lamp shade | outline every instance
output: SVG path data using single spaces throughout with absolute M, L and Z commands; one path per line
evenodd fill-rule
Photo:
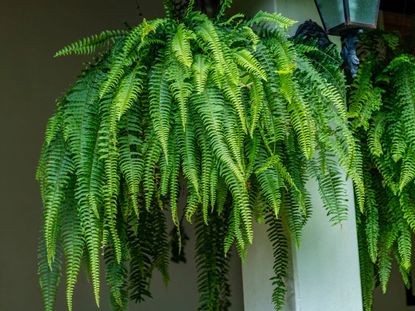
M 378 16 L 380 0 L 315 0 L 321 19 L 326 30 L 330 34 L 337 35 L 346 30 L 352 28 L 376 28 Z

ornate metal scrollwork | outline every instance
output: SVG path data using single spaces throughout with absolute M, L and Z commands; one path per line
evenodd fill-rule
M 350 71 L 352 77 L 355 78 L 357 74 L 358 68 L 360 61 L 357 55 L 356 49 L 358 44 L 358 34 L 362 31 L 358 29 L 350 30 L 343 33 L 342 38 L 342 46 L 341 55 L 347 67 Z M 305 42 L 309 41 L 316 41 L 319 48 L 323 49 L 327 48 L 330 44 L 334 44 L 330 40 L 326 32 L 322 27 L 312 20 L 308 20 L 299 26 L 293 38 L 297 40 Z
M 357 75 L 358 68 L 360 61 L 357 55 L 358 35 L 362 30 L 349 30 L 342 38 L 342 46 L 341 55 L 346 64 L 347 68 L 349 68 L 352 77 L 355 78 Z
M 327 34 L 323 28 L 315 22 L 310 19 L 299 26 L 293 38 L 294 40 L 299 41 L 306 42 L 315 41 L 320 49 L 326 49 L 329 45 L 333 44 L 329 39 Z

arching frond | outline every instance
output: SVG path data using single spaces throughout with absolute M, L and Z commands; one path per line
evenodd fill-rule
M 56 256 L 52 263 L 48 263 L 47 258 L 48 258 L 47 249 L 45 241 L 42 237 L 39 243 L 38 252 L 39 259 L 38 264 L 38 269 L 39 281 L 40 287 L 42 291 L 43 300 L 45 311 L 51 311 L 55 310 L 55 304 L 58 288 L 60 282 L 62 270 L 62 259 L 58 250 L 58 256 Z
M 168 143 L 170 128 L 170 120 L 169 120 L 172 107 L 172 102 L 168 84 L 162 62 L 152 68 L 149 84 L 150 90 L 150 113 L 153 123 L 154 130 L 161 145 L 166 160 L 168 163 Z
M 196 36 L 182 24 L 180 24 L 177 29 L 176 33 L 172 40 L 172 49 L 175 55 L 180 62 L 187 67 L 191 68 L 193 61 L 193 57 L 191 49 L 191 45 L 190 40 Z
M 288 243 L 283 227 L 281 220 L 276 221 L 274 217 L 276 216 L 272 213 L 267 216 L 266 220 L 269 227 L 268 230 L 268 236 L 272 244 L 274 251 L 273 255 L 274 257 L 274 266 L 273 264 L 274 275 L 271 279 L 274 287 L 272 298 L 273 303 L 276 310 L 281 310 L 285 304 L 286 300 L 286 294 L 287 290 L 286 288 L 285 279 L 288 275 Z
M 62 227 L 63 248 L 66 264 L 66 294 L 68 310 L 72 311 L 72 304 L 74 288 L 77 282 L 78 276 L 80 270 L 85 248 L 85 241 L 84 243 L 80 217 L 77 208 L 76 203 L 73 199 L 67 202 L 64 209 L 64 223 Z
M 232 6 L 233 0 L 220 0 L 220 7 L 219 12 L 217 16 L 218 19 L 223 17 L 225 14 L 226 10 Z
M 55 57 L 66 56 L 71 55 L 92 54 L 98 49 L 100 49 L 109 46 L 110 43 L 117 39 L 122 38 L 129 32 L 121 30 L 113 30 L 111 31 L 104 31 L 99 34 L 84 38 L 71 44 L 67 46 L 55 53 Z

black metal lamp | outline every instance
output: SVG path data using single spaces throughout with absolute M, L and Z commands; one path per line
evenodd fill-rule
M 322 22 L 326 31 L 331 35 L 343 35 L 343 33 L 351 30 L 362 29 L 372 29 L 376 28 L 379 10 L 380 0 L 315 0 Z
M 362 29 L 375 29 L 377 25 L 378 14 L 379 10 L 380 0 L 315 0 L 325 31 L 330 35 L 334 35 L 341 36 L 343 45 L 342 52 L 342 56 L 350 69 L 353 77 L 356 76 L 359 60 L 356 55 L 357 35 Z

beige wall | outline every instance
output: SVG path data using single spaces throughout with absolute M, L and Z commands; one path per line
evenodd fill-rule
M 42 309 L 36 273 L 36 253 L 38 232 L 41 221 L 41 205 L 37 185 L 34 179 L 34 174 L 43 137 L 44 128 L 47 120 L 54 110 L 54 101 L 71 83 L 79 72 L 83 59 L 75 57 L 59 59 L 52 59 L 53 53 L 62 46 L 81 37 L 107 29 L 122 28 L 124 22 L 134 25 L 138 20 L 137 2 L 141 3 L 141 9 L 145 17 L 149 18 L 162 14 L 161 0 L 23 0 L 0 0 L 0 136 L 1 140 L 0 167 L 0 311 L 37 311 Z M 155 300 L 141 306 L 133 306 L 131 310 L 159 311 L 166 310 L 196 311 L 197 296 L 194 264 L 171 266 L 172 282 L 169 288 L 165 289 L 157 277 L 153 285 L 155 289 Z M 96 311 L 88 283 L 82 282 L 75 294 L 74 311 Z M 234 310 L 242 310 L 240 268 L 237 262 L 234 266 L 233 280 L 235 291 Z M 66 310 L 61 291 L 57 311 Z M 102 310 L 108 310 L 106 301 L 102 301 Z M 193 254 L 189 251 L 189 259 Z

